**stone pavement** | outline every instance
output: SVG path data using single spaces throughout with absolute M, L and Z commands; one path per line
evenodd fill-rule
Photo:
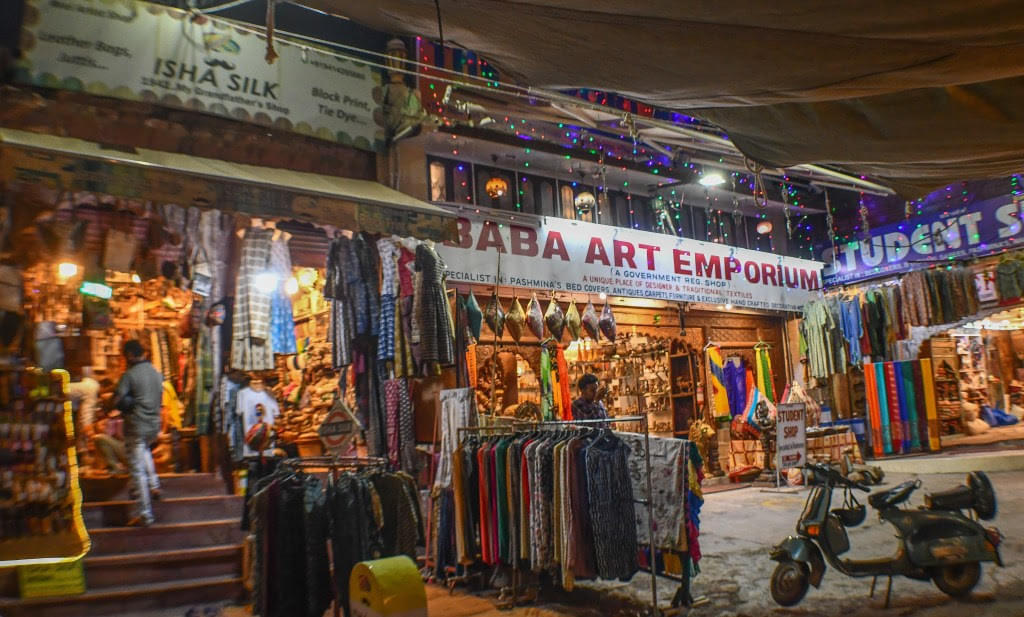
M 775 604 L 769 593 L 769 579 L 776 564 L 767 557 L 770 547 L 793 531 L 807 493 L 805 489 L 796 494 L 764 492 L 757 487 L 708 495 L 702 513 L 701 540 L 704 557 L 692 587 L 695 596 L 706 595 L 710 602 L 687 613 L 695 617 L 751 617 L 769 615 L 812 617 L 962 617 L 1007 617 L 1024 615 L 1024 517 L 1020 513 L 1024 503 L 1024 472 L 990 473 L 999 501 L 999 516 L 992 522 L 1007 536 L 1000 549 L 1007 568 L 984 563 L 981 582 L 967 601 L 953 601 L 930 583 L 897 578 L 893 582 L 893 599 L 891 609 L 883 609 L 884 581 L 880 579 L 875 598 L 869 598 L 870 579 L 853 579 L 827 568 L 820 590 L 812 587 L 801 604 L 786 610 Z M 848 556 L 854 559 L 891 555 L 895 543 L 892 527 L 882 524 L 869 507 L 868 519 L 861 526 L 850 531 L 851 550 Z M 964 481 L 963 474 L 929 474 L 920 476 L 925 485 L 911 499 L 912 506 L 921 505 L 925 490 L 944 490 Z M 612 593 L 626 593 L 639 598 L 647 597 L 646 576 L 640 575 L 626 588 Z M 915 476 L 907 474 L 889 474 L 886 487 Z

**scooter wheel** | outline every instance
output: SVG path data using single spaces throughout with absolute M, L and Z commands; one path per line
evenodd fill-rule
M 938 567 L 933 570 L 932 578 L 937 587 L 946 594 L 953 597 L 960 597 L 967 596 L 977 584 L 980 578 L 981 568 L 980 564 L 976 562 L 956 564 Z
M 809 587 L 809 573 L 806 565 L 793 561 L 783 561 L 778 564 L 771 578 L 770 589 L 772 597 L 780 605 L 786 607 L 797 605 L 803 598 Z

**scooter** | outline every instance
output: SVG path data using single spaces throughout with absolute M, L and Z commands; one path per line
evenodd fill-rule
M 882 519 L 896 527 L 899 544 L 891 557 L 854 561 L 840 556 L 851 548 L 846 528 L 860 525 L 866 518 L 866 508 L 855 499 L 853 489 L 871 492 L 864 484 L 849 480 L 832 466 L 809 462 L 803 468 L 813 474 L 815 481 L 796 527 L 797 535 L 788 537 L 772 549 L 770 558 L 778 563 L 770 582 L 771 597 L 781 606 L 794 606 L 803 599 L 810 585 L 820 586 L 826 567 L 825 562 L 849 577 L 872 577 L 871 596 L 879 576 L 889 576 L 885 605 L 889 606 L 893 575 L 924 581 L 931 579 L 941 591 L 953 597 L 967 596 L 980 580 L 981 562 L 993 562 L 1002 567 L 999 545 L 1003 536 L 995 527 L 984 527 L 977 520 L 992 520 L 996 514 L 996 496 L 988 477 L 982 472 L 970 472 L 966 484 L 947 491 L 926 495 L 924 506 L 917 509 L 900 508 L 921 485 L 920 480 L 907 481 L 890 489 L 870 494 L 868 501 Z M 832 508 L 833 492 L 837 487 L 844 490 L 843 508 Z

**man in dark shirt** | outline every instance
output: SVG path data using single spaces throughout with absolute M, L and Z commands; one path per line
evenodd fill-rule
M 597 376 L 591 373 L 587 373 L 580 378 L 577 385 L 580 391 L 580 397 L 574 400 L 572 404 L 573 420 L 581 420 L 602 419 L 608 417 L 606 410 L 600 399 L 603 395 L 603 388 L 599 388 L 599 380 Z
M 132 480 L 132 487 L 138 499 L 136 515 L 128 524 L 134 526 L 148 526 L 154 522 L 150 497 L 159 497 L 159 483 L 149 445 L 155 441 L 159 432 L 163 390 L 163 377 L 146 358 L 142 345 L 137 340 L 128 340 L 123 347 L 123 353 L 129 367 L 122 376 L 116 388 L 114 405 L 124 413 L 124 425 L 125 443 Z

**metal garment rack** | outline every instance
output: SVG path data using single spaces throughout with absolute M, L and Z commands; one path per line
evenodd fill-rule
M 328 473 L 332 482 L 336 483 L 339 477 L 340 472 L 344 470 L 371 469 L 378 468 L 382 470 L 387 470 L 388 460 L 380 457 L 315 456 L 317 457 L 295 458 L 285 459 L 279 464 L 295 470 L 306 469 L 312 470 L 321 469 Z M 327 552 L 330 565 L 330 575 L 332 590 L 334 597 L 332 613 L 333 617 L 341 617 L 340 592 L 335 575 L 333 549 L 331 541 L 329 537 L 327 541 Z
M 650 588 L 652 615 L 658 617 L 662 614 L 658 604 L 656 554 L 654 530 L 653 490 L 648 419 L 646 415 L 580 420 L 528 422 L 514 421 L 511 426 L 467 427 L 458 428 L 458 443 L 462 442 L 461 434 L 471 432 L 494 431 L 503 431 L 507 432 L 511 429 L 515 431 L 528 430 L 532 428 L 569 428 L 577 426 L 591 426 L 598 425 L 605 426 L 618 423 L 640 423 L 644 437 L 644 452 L 647 499 L 636 502 L 646 506 L 648 514 L 648 526 L 650 557 L 652 563 Z M 513 605 L 518 591 L 518 557 L 513 560 Z M 516 545 L 514 554 L 518 555 L 518 545 Z

